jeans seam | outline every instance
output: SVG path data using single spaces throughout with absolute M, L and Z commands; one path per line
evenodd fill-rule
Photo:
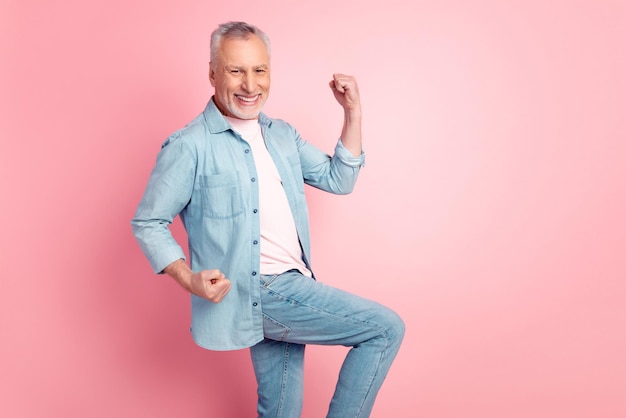
M 290 343 L 285 343 L 285 351 L 283 365 L 283 369 L 281 385 L 281 392 L 280 401 L 279 405 L 277 409 L 277 414 L 276 418 L 281 418 L 282 414 L 283 407 L 286 394 L 286 386 L 288 370 L 289 357 L 289 353 L 291 345 Z
M 386 344 L 384 349 L 380 351 L 379 357 L 377 361 L 377 366 L 373 375 L 372 374 L 368 383 L 368 387 L 367 391 L 364 396 L 361 404 L 359 408 L 357 418 L 361 416 L 362 411 L 366 401 L 372 389 L 373 382 L 375 381 L 380 369 L 380 367 L 383 361 L 384 355 L 390 346 L 391 344 L 391 340 L 388 335 L 386 331 L 383 332 Z

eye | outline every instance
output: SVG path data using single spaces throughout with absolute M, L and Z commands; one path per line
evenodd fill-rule
M 256 72 L 259 73 L 265 73 L 268 71 L 265 69 L 256 69 Z
M 240 72 L 240 70 L 236 69 L 231 69 L 230 72 L 232 74 L 239 74 Z

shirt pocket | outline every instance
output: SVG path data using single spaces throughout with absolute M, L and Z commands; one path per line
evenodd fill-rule
M 199 176 L 198 181 L 198 192 L 200 193 L 202 206 L 201 210 L 203 216 L 214 219 L 231 219 L 240 215 L 243 213 L 243 202 L 240 183 L 236 172 L 228 172 L 206 176 Z

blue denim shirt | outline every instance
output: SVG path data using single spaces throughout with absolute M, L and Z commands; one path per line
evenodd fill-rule
M 231 289 L 222 302 L 216 304 L 195 295 L 191 295 L 192 315 L 191 331 L 195 342 L 202 347 L 215 350 L 228 350 L 250 347 L 263 339 L 263 323 L 259 289 L 260 251 L 259 191 L 252 151 L 246 141 L 232 128 L 211 100 L 204 111 L 189 124 L 169 137 L 163 145 L 134 218 L 131 222 L 136 239 L 155 273 L 160 273 L 169 264 L 186 256 L 170 232 L 169 225 L 179 214 L 187 233 L 191 270 L 220 269 L 231 281 Z M 291 125 L 260 113 L 259 120 L 267 147 L 281 177 L 295 222 L 307 267 L 312 271 L 310 264 L 310 240 L 308 212 L 304 191 L 304 183 L 335 194 L 351 193 L 365 156 L 354 157 L 339 140 L 332 157 L 304 141 Z

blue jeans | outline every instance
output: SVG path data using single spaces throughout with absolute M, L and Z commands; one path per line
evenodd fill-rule
M 258 415 L 264 418 L 300 418 L 303 399 L 303 365 L 305 344 L 340 345 L 351 347 L 342 366 L 327 417 L 342 418 L 369 417 L 377 394 L 397 353 L 404 335 L 404 324 L 397 314 L 380 304 L 325 285 L 296 271 L 291 271 L 278 275 L 261 275 L 261 297 L 265 339 L 250 349 L 258 386 Z

